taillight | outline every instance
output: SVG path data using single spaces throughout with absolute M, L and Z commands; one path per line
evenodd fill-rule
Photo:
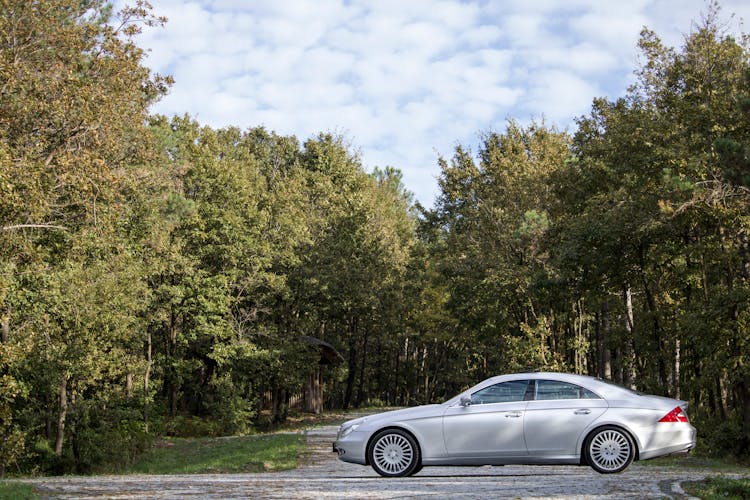
M 682 407 L 678 406 L 671 411 L 659 420 L 659 422 L 688 422 L 688 418 L 686 413 Z

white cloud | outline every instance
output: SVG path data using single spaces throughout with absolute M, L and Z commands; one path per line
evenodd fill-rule
M 586 111 L 591 104 L 592 96 L 601 95 L 598 88 L 579 77 L 575 73 L 557 70 L 537 73 L 531 81 L 532 86 L 528 94 L 529 102 L 529 109 L 537 116 L 542 116 L 554 123 L 565 123 L 573 117 Z
M 406 184 L 423 204 L 430 205 L 437 193 L 437 155 L 450 156 L 457 142 L 475 147 L 481 130 L 503 130 L 507 116 L 525 124 L 532 115 L 567 128 L 576 116 L 586 113 L 594 96 L 619 97 L 629 83 L 635 66 L 636 44 L 642 25 L 650 25 L 669 44 L 678 44 L 706 4 L 701 0 L 636 0 L 629 2 L 590 0 L 549 0 L 490 2 L 475 0 L 319 0 L 257 0 L 249 3 L 232 0 L 152 0 L 156 14 L 170 18 L 164 29 L 147 29 L 138 42 L 150 50 L 146 63 L 159 73 L 174 75 L 176 82 L 170 94 L 153 109 L 166 115 L 188 113 L 212 127 L 235 125 L 244 128 L 263 125 L 282 134 L 294 134 L 303 141 L 321 131 L 343 131 L 361 151 L 365 167 L 392 165 L 403 170 Z M 750 20 L 750 6 L 739 0 L 724 0 L 724 15 L 735 12 Z

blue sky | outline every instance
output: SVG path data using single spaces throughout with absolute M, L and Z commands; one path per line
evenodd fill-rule
M 508 117 L 525 124 L 534 118 L 573 131 L 575 117 L 588 113 L 593 98 L 622 96 L 638 63 L 637 39 L 643 26 L 651 28 L 669 45 L 680 46 L 684 35 L 707 8 L 704 0 L 484 0 L 480 1 L 454 0 L 151 0 L 155 13 L 169 18 L 165 28 L 149 29 L 138 39 L 141 46 L 149 50 L 145 65 L 162 74 L 171 74 L 176 82 L 168 95 L 152 111 L 168 115 L 188 113 L 202 123 L 213 127 L 238 126 L 243 129 L 262 125 L 283 135 L 295 135 L 302 141 L 321 132 L 341 133 L 360 155 L 365 168 L 393 166 L 403 170 L 405 184 L 422 204 L 431 207 L 437 194 L 438 156 L 449 157 L 458 142 L 476 149 L 481 132 L 503 130 Z M 750 1 L 723 0 L 721 13 L 731 33 L 749 32 L 743 20 L 750 22 Z

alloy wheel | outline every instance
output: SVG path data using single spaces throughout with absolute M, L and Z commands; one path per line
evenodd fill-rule
M 622 471 L 632 462 L 634 453 L 631 439 L 622 431 L 616 428 L 605 428 L 598 431 L 589 439 L 586 450 L 589 464 L 597 471 L 603 473 L 614 473 Z
M 419 450 L 412 437 L 400 430 L 389 430 L 381 433 L 374 439 L 370 449 L 370 462 L 375 471 L 382 475 L 394 477 L 411 475 L 418 469 L 419 459 Z

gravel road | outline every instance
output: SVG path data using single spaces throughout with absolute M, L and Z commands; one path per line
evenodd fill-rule
M 623 473 L 615 475 L 599 475 L 588 467 L 532 466 L 478 467 L 428 467 L 412 478 L 390 479 L 379 478 L 371 468 L 340 462 L 330 448 L 338 427 L 326 426 L 305 432 L 311 449 L 297 470 L 275 473 L 253 474 L 214 474 L 158 476 L 139 475 L 129 476 L 63 477 L 28 480 L 44 498 L 69 499 L 100 498 L 125 499 L 157 498 L 162 499 L 180 498 L 213 499 L 240 498 L 465 498 L 592 498 L 600 499 L 687 498 L 679 484 L 684 481 L 701 479 L 716 472 L 692 468 L 646 466 L 636 463 Z

